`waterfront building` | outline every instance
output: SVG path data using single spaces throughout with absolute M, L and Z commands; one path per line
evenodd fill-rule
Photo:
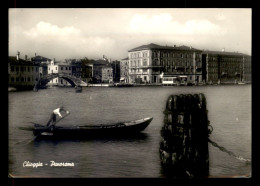
M 112 69 L 111 65 L 108 61 L 107 59 L 99 59 L 101 60 L 96 60 L 92 61 L 92 67 L 93 65 L 92 71 L 93 69 L 92 73 L 93 75 L 92 82 L 95 83 L 103 83 L 101 82 L 106 81 L 108 82 L 110 78 L 109 79 L 109 75 L 112 71 L 109 72 L 108 70 L 110 69 L 110 70 Z M 105 68 L 104 69 L 104 70 L 101 69 Z M 110 67 L 108 68 L 105 67 Z M 106 77 L 103 77 L 104 76 Z
M 113 82 L 113 69 L 111 65 L 109 64 L 107 65 L 102 67 L 102 83 L 109 83 Z
M 202 51 L 191 47 L 183 46 L 177 47 L 176 45 L 172 46 L 162 46 L 155 44 L 151 43 L 151 44 L 139 46 L 128 51 L 129 65 L 129 79 L 131 83 L 162 83 L 162 79 L 165 77 L 173 77 L 178 79 L 180 83 L 198 83 L 202 81 L 202 63 L 201 59 L 202 55 Z
M 35 56 L 31 58 L 31 61 L 35 64 L 39 65 L 39 72 L 40 78 L 45 77 L 43 76 L 47 76 L 48 72 L 48 64 L 50 64 L 51 60 L 51 59 L 38 55 L 37 56 L 35 52 Z M 27 56 L 26 57 L 27 59 Z
M 120 61 L 115 60 L 117 61 L 112 61 L 111 64 L 113 76 L 113 82 L 116 83 L 120 82 Z
M 247 82 L 251 82 L 251 56 L 244 54 L 236 52 L 214 51 L 204 51 L 202 54 L 203 72 L 203 80 L 208 83 L 214 83 L 212 84 L 221 83 L 228 83 Z
M 9 85 L 10 87 L 14 87 L 18 89 L 32 89 L 39 79 L 39 64 L 35 64 L 35 63 L 31 61 L 26 58 L 28 60 L 21 59 L 19 55 L 19 53 L 16 57 L 14 56 L 10 56 L 8 62 L 8 75 Z
M 92 83 L 93 81 L 93 60 L 89 60 L 88 58 L 84 58 L 79 60 L 81 61 L 79 63 L 81 64 L 80 68 L 81 66 L 81 76 L 82 80 L 88 83 Z
M 73 76 L 77 78 L 81 78 L 81 74 L 82 70 L 81 65 L 81 61 L 79 61 L 75 60 L 74 62 L 74 60 L 70 62 L 71 68 L 71 72 L 72 76 Z
M 120 82 L 123 82 L 128 83 L 129 81 L 129 58 L 127 57 L 128 58 L 121 59 L 120 62 Z

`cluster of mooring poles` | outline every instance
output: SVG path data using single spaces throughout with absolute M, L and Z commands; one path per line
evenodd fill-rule
M 167 177 L 207 177 L 209 173 L 209 159 L 208 146 L 209 128 L 208 130 L 209 123 L 207 114 L 206 101 L 204 94 L 182 94 L 178 95 L 171 95 L 168 99 L 166 105 L 166 109 L 164 112 L 164 124 L 161 130 L 161 134 L 162 138 L 159 151 L 162 168 L 162 173 Z

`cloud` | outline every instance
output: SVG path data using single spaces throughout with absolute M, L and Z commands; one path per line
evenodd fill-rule
M 217 14 L 215 18 L 217 19 L 215 20 L 221 21 L 226 20 L 226 17 L 222 14 Z
M 128 32 L 132 33 L 153 34 L 176 34 L 180 35 L 201 34 L 206 34 L 210 35 L 215 34 L 220 34 L 225 32 L 225 29 L 223 29 L 219 26 L 205 19 L 203 20 L 190 20 L 183 23 L 177 22 L 179 21 L 174 21 L 174 20 L 171 14 L 167 13 L 162 13 L 164 14 L 154 15 L 149 17 L 149 16 L 142 14 L 138 14 L 134 15 L 130 22 L 128 26 Z
M 60 27 L 56 25 L 52 25 L 51 23 L 41 21 L 34 27 L 29 30 L 24 32 L 25 34 L 26 35 L 31 37 L 46 36 L 57 36 L 62 37 L 66 36 L 77 35 L 81 33 L 81 32 L 79 29 L 75 28 L 72 26 Z

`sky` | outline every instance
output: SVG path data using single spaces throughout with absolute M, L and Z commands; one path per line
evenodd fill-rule
M 115 60 L 120 60 L 127 57 L 129 50 L 138 46 L 153 43 L 165 46 L 184 45 L 203 50 L 216 50 L 220 51 L 223 49 L 228 52 L 239 52 L 251 55 L 252 29 L 252 10 L 249 8 L 215 8 L 203 9 L 197 8 L 179 9 L 169 8 L 108 8 L 73 9 L 39 8 L 10 8 L 8 20 L 9 26 L 8 30 L 9 38 L 9 56 L 14 56 L 19 51 L 22 59 L 26 55 L 31 58 L 36 54 L 52 59 L 59 60 L 70 59 L 74 58 L 78 59 L 86 57 L 90 59 L 100 59 L 104 54 L 108 59 Z

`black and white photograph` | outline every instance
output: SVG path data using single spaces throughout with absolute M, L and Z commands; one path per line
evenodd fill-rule
M 252 178 L 252 173 L 252 52 L 252 8 L 8 8 L 8 178 Z

